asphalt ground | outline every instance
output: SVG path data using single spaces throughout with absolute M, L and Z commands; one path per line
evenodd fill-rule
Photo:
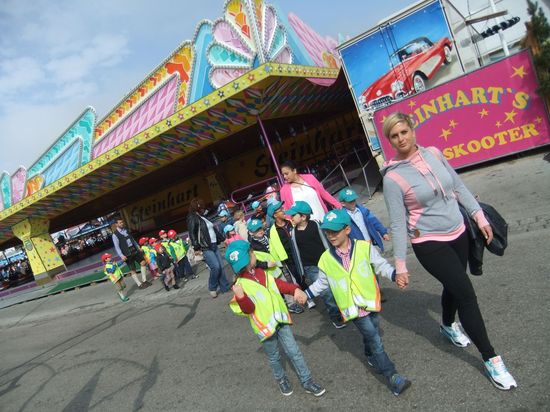
M 509 392 L 496 390 L 484 375 L 481 358 L 474 347 L 456 348 L 441 337 L 438 328 L 440 317 L 440 285 L 424 271 L 414 257 L 410 256 L 411 284 L 405 292 L 383 279 L 382 288 L 388 300 L 383 306 L 381 326 L 385 348 L 400 372 L 413 381 L 412 387 L 400 397 L 393 396 L 379 375 L 375 374 L 365 362 L 360 335 L 352 324 L 339 331 L 331 326 L 320 301 L 315 309 L 294 316 L 293 331 L 315 379 L 328 389 L 323 397 L 315 398 L 302 390 L 289 362 L 284 363 L 295 390 L 293 395 L 284 398 L 279 392 L 258 341 L 253 335 L 247 320 L 233 315 L 227 304 L 231 296 L 225 293 L 214 300 L 208 295 L 205 272 L 179 290 L 166 292 L 157 281 L 149 289 L 139 290 L 128 279 L 130 302 L 121 303 L 108 282 L 11 306 L 0 311 L 0 346 L 2 353 L 0 372 L 0 410 L 5 411 L 136 411 L 300 410 L 373 409 L 380 411 L 409 410 L 434 411 L 549 411 L 550 397 L 549 325 L 550 321 L 548 246 L 550 239 L 550 165 L 543 160 L 544 152 L 523 158 L 505 161 L 464 173 L 463 180 L 483 200 L 496 206 L 510 224 L 509 246 L 503 258 L 486 253 L 483 277 L 472 277 L 491 341 L 520 386 Z M 382 196 L 378 194 L 366 204 L 386 223 L 387 219 Z

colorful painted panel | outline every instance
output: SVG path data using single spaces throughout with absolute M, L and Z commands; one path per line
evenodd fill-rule
M 140 132 L 174 113 L 178 88 L 178 76 L 173 76 L 168 82 L 153 95 L 141 106 L 94 146 L 93 151 L 93 159 L 129 139 Z
M 66 174 L 78 167 L 90 161 L 93 132 L 96 117 L 93 108 L 88 108 L 50 148 L 28 171 L 28 177 L 30 178 L 40 173 L 47 168 L 66 150 L 69 145 L 72 145 L 76 138 L 82 142 L 82 148 L 81 163 L 71 169 L 60 170 L 61 176 Z
M 11 177 L 11 195 L 12 205 L 18 202 L 24 197 L 25 191 L 25 184 L 27 173 L 26 169 L 24 167 L 20 167 Z
M 100 122 L 95 131 L 95 141 L 102 139 L 108 131 L 119 124 L 121 120 L 134 110 L 136 106 L 142 102 L 158 90 L 172 75 L 176 73 L 180 83 L 177 99 L 178 108 L 184 107 L 188 102 L 189 83 L 192 76 L 193 66 L 195 55 L 193 44 L 186 42 L 173 53 L 167 60 L 133 91 L 112 111 Z
M 55 161 L 50 164 L 42 173 L 43 179 L 42 185 L 48 185 L 81 166 L 81 156 L 83 143 L 81 139 L 78 139 L 62 153 L 58 157 Z
M 0 181 L 0 193 L 2 200 L 0 206 L 2 210 L 11 207 L 11 188 L 10 179 L 8 174 L 4 172 L 1 176 Z

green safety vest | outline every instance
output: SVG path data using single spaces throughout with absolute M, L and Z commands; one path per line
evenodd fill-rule
M 123 274 L 119 266 L 113 263 L 110 262 L 105 264 L 104 270 L 104 274 L 108 277 L 111 282 L 115 283 L 119 281 L 123 276 Z M 114 268 L 114 272 L 110 273 L 107 271 L 112 269 L 113 268 Z
M 169 240 L 165 240 L 167 241 L 161 241 L 162 246 L 164 247 L 175 263 L 178 260 L 176 254 L 175 249 L 173 246 L 171 241 Z
M 270 253 L 276 261 L 282 262 L 288 259 L 288 256 L 277 231 L 276 225 L 277 224 L 273 223 L 270 229 L 269 234 L 270 232 L 269 239 L 269 245 Z
M 270 273 L 274 278 L 278 278 L 282 275 L 282 271 L 279 266 L 280 263 L 276 261 L 270 253 L 259 251 L 253 251 L 253 252 L 257 259 L 263 262 L 272 262 L 277 263 L 278 266 L 271 268 L 267 268 L 263 270 L 267 273 Z
M 370 242 L 356 239 L 352 253 L 349 272 L 336 260 L 328 250 L 324 252 L 319 261 L 318 267 L 326 274 L 330 288 L 344 320 L 347 321 L 358 317 L 360 306 L 368 311 L 377 312 L 381 310 L 379 287 L 370 262 Z
M 251 314 L 247 314 L 243 313 L 235 297 L 229 303 L 231 309 L 235 314 L 248 317 L 253 331 L 260 340 L 262 342 L 272 336 L 276 332 L 278 324 L 293 324 L 286 305 L 281 294 L 276 285 L 275 280 L 270 274 L 266 272 L 266 287 L 253 280 L 238 277 L 236 284 L 241 285 L 245 293 L 255 303 L 255 311 Z
M 170 244 L 173 248 L 175 252 L 176 256 L 176 260 L 179 261 L 186 255 L 187 251 L 185 245 L 182 240 L 178 238 L 177 240 L 170 240 Z
M 149 264 L 151 261 L 150 255 L 152 248 L 146 245 L 142 245 L 141 248 L 142 251 L 144 256 L 145 261 Z

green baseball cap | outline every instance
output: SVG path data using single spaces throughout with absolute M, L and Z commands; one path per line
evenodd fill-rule
M 268 208 L 267 211 L 268 216 L 273 217 L 274 214 L 276 210 L 280 209 L 283 206 L 284 202 L 278 201 L 277 202 L 271 203 Z
M 296 214 L 309 215 L 313 213 L 311 208 L 310 206 L 307 202 L 303 201 L 296 201 L 292 206 L 291 208 L 286 211 L 285 212 L 286 215 L 292 216 Z
M 251 232 L 255 232 L 262 228 L 263 226 L 262 221 L 259 219 L 252 219 L 248 222 L 247 227 L 247 229 Z
M 339 192 L 338 199 L 340 201 L 346 202 L 350 202 L 356 200 L 358 197 L 357 193 L 352 189 L 350 188 L 344 188 Z
M 235 240 L 229 244 L 226 250 L 225 254 L 225 258 L 229 263 L 233 269 L 237 274 L 241 272 L 250 262 L 249 249 L 250 251 L 250 245 L 247 241 L 241 240 Z
M 351 224 L 351 218 L 345 210 L 341 209 L 335 209 L 326 213 L 321 224 L 321 229 L 336 231 L 340 231 Z

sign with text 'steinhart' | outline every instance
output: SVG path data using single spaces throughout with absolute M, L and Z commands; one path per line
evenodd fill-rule
M 386 159 L 394 158 L 395 153 L 382 131 L 382 126 L 386 117 L 397 111 L 412 115 L 415 124 L 417 143 L 422 146 L 434 146 L 441 150 L 451 165 L 458 168 L 542 146 L 550 143 L 550 125 L 543 99 L 537 93 L 538 84 L 530 55 L 526 50 L 482 68 L 425 92 L 418 94 L 375 112 L 373 120 L 382 144 L 382 148 Z

